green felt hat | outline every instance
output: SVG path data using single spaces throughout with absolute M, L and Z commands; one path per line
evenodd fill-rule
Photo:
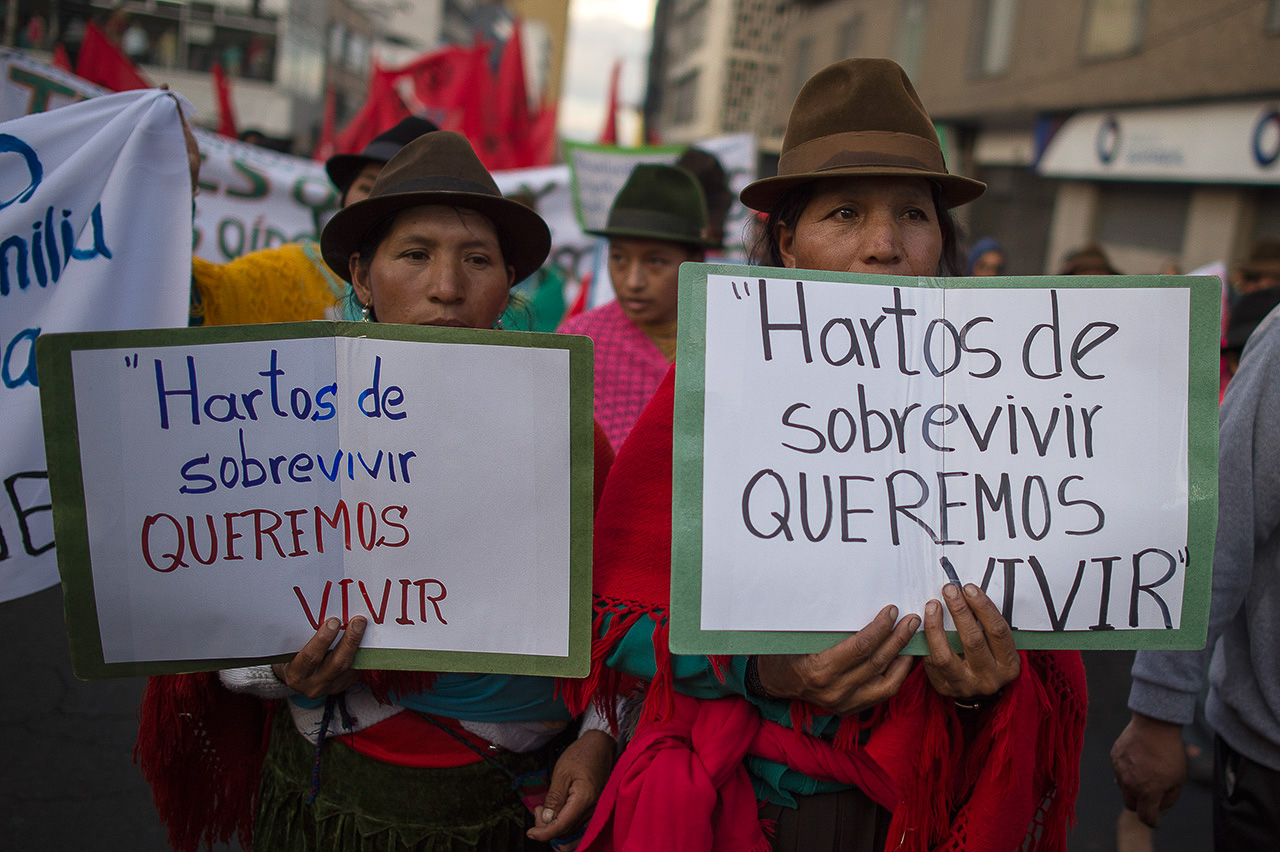
M 858 58 L 841 60 L 817 72 L 803 85 L 790 112 L 776 176 L 753 181 L 740 192 L 740 200 L 749 208 L 767 213 L 789 188 L 827 177 L 888 176 L 923 177 L 940 187 L 945 207 L 954 207 L 978 198 L 986 188 L 984 183 L 948 172 L 935 128 L 904 69 L 889 59 Z
M 691 245 L 700 248 L 715 248 L 718 244 L 707 238 L 708 216 L 706 200 L 697 179 L 686 170 L 670 165 L 641 163 L 636 165 L 611 206 L 605 227 L 597 230 L 586 230 L 590 234 L 611 238 L 625 237 L 657 240 Z

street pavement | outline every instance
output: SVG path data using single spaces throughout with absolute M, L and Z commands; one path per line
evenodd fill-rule
M 0 656 L 0 797 L 0 849 L 39 852 L 46 850 L 99 850 L 103 852 L 162 852 L 168 848 L 146 785 L 131 758 L 136 734 L 136 709 L 144 683 L 136 678 L 83 682 L 73 677 L 63 624 L 61 591 L 56 587 L 18 600 L 0 603 L 0 624 L 4 625 L 6 652 Z M 1129 717 L 1125 705 L 1132 652 L 1092 652 L 1085 654 L 1091 696 L 1082 764 L 1081 794 L 1077 804 L 1078 824 L 1068 844 L 1069 852 L 1113 852 L 1116 848 L 1116 822 L 1122 805 L 1111 775 L 1108 752 Z M 1156 852 L 1208 852 L 1211 848 L 1209 788 L 1191 782 L 1154 837 Z

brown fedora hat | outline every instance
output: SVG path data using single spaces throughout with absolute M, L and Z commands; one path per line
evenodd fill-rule
M 972 201 L 984 193 L 985 183 L 948 173 L 934 126 L 904 70 L 892 60 L 862 58 L 841 60 L 817 72 L 804 84 L 791 110 L 779 160 L 777 176 L 758 180 L 743 188 L 739 198 L 749 208 L 767 212 L 788 189 L 819 178 L 854 176 L 903 176 L 928 178 L 940 187 L 944 205 L 950 208 Z
M 320 238 L 322 255 L 329 267 L 344 280 L 350 282 L 349 257 L 356 253 L 368 232 L 384 219 L 406 209 L 424 205 L 439 205 L 472 209 L 485 215 L 493 222 L 505 252 L 504 262 L 515 268 L 515 283 L 524 280 L 541 266 L 550 251 L 551 239 L 547 224 L 534 210 L 504 197 L 464 136 L 446 130 L 424 134 L 406 145 L 387 162 L 375 182 L 369 197 L 337 212 L 326 225 Z

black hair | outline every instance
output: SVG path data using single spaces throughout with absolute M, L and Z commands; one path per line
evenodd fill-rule
M 778 224 L 784 224 L 793 227 L 811 200 L 817 187 L 817 181 L 807 181 L 788 190 L 775 202 L 763 222 L 757 220 L 755 237 L 751 241 L 750 260 L 757 265 L 785 267 L 778 242 Z M 963 275 L 964 266 L 960 251 L 961 229 L 950 210 L 946 207 L 938 184 L 930 182 L 931 193 L 942 238 L 942 248 L 938 272 L 945 277 Z

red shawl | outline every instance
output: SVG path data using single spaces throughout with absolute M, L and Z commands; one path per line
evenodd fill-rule
M 140 723 L 134 758 L 152 789 L 153 799 L 162 822 L 167 826 L 169 843 L 177 852 L 196 852 L 202 844 L 229 843 L 234 835 L 245 849 L 251 847 L 262 761 L 267 747 L 272 715 L 279 702 L 265 702 L 253 696 L 233 693 L 223 687 L 216 672 L 150 677 L 139 709 Z M 393 693 L 409 694 L 429 690 L 435 673 L 396 671 L 364 671 L 358 678 L 380 702 L 389 702 Z M 614 452 L 598 423 L 594 428 L 594 496 L 598 505 Z
M 1020 675 L 984 715 L 981 729 L 966 739 L 953 702 L 932 690 L 921 666 L 916 668 L 897 695 L 874 713 L 865 745 L 857 744 L 860 724 L 855 717 L 844 718 L 833 743 L 803 734 L 816 709 L 802 702 L 792 702 L 793 730 L 762 722 L 745 699 L 699 700 L 676 695 L 673 689 L 666 615 L 670 582 L 673 368 L 620 450 L 598 507 L 594 541 L 595 641 L 590 678 L 564 687 L 572 711 L 594 698 L 609 712 L 609 696 L 624 695 L 641 686 L 648 688 L 637 735 L 615 770 L 588 829 L 586 849 L 768 849 L 740 759 L 748 752 L 783 762 L 811 776 L 855 784 L 894 814 L 889 835 L 901 850 L 1033 850 L 1063 852 L 1074 811 L 1086 708 L 1085 673 L 1078 652 L 1024 652 Z M 656 621 L 653 640 L 658 675 L 650 685 L 603 666 L 603 660 L 627 631 L 645 616 Z M 727 660 L 711 658 L 718 671 Z

